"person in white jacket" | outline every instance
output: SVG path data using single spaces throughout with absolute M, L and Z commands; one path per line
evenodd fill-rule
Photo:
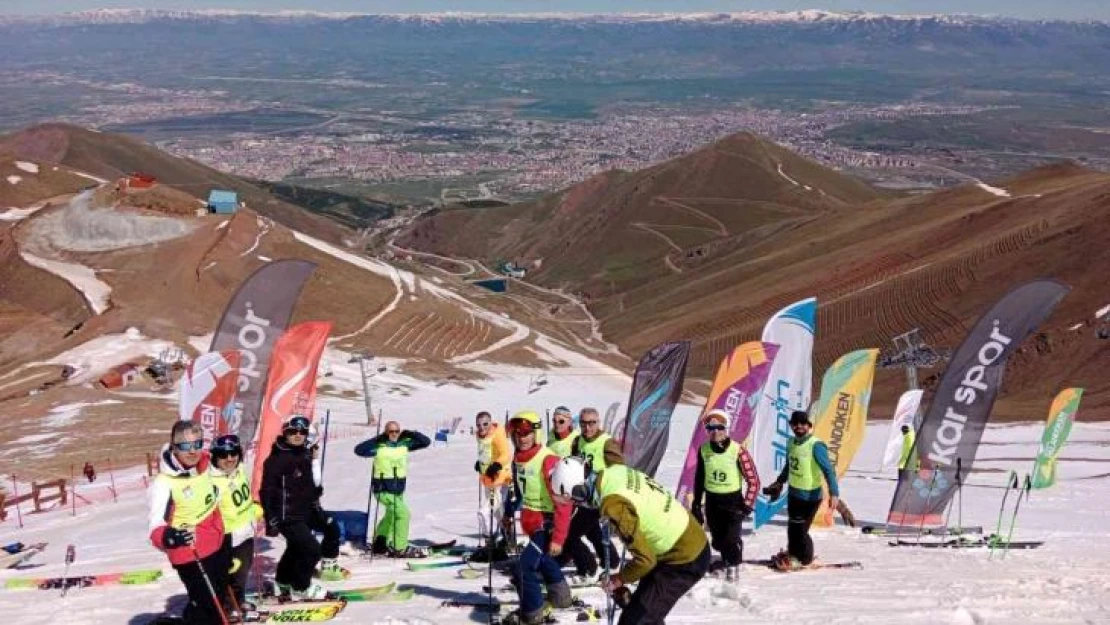
M 236 602 L 241 610 L 254 609 L 244 599 L 254 554 L 255 523 L 263 516 L 262 506 L 252 499 L 248 473 L 243 470 L 242 459 L 243 451 L 239 437 L 235 435 L 223 435 L 212 441 L 210 451 L 213 463 L 210 473 L 220 493 L 219 508 L 224 520 L 225 531 L 229 537 L 231 546 L 230 587 Z

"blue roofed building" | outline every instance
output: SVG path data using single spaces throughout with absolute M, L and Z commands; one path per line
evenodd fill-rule
M 209 195 L 208 202 L 208 209 L 217 214 L 230 214 L 235 213 L 238 207 L 238 202 L 237 193 L 232 191 L 220 190 L 212 190 Z

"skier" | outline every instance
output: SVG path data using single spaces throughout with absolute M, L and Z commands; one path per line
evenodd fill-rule
M 500 520 L 504 514 L 504 504 L 509 484 L 512 478 L 510 465 L 512 456 L 508 440 L 503 428 L 493 421 L 489 412 L 483 411 L 477 414 L 475 420 L 478 454 L 474 469 L 479 475 L 480 491 L 479 514 L 483 528 L 489 523 L 491 507 L 496 526 L 501 526 Z M 487 529 L 492 534 L 494 525 Z
M 606 591 L 624 605 L 619 623 L 623 625 L 642 625 L 661 624 L 679 599 L 707 573 L 710 561 L 710 550 L 701 525 L 669 492 L 644 473 L 623 465 L 613 465 L 595 474 L 579 458 L 567 458 L 559 462 L 551 478 L 551 485 L 558 499 L 569 498 L 581 505 L 596 506 L 601 516 L 613 525 L 633 558 L 617 573 L 610 575 L 604 585 Z M 638 586 L 630 597 L 625 584 L 639 581 Z
M 898 464 L 899 471 L 904 470 L 913 455 L 913 451 L 915 442 L 915 434 L 912 428 L 908 424 L 901 427 L 902 437 L 902 441 L 901 452 Z M 917 469 L 918 461 L 913 468 Z
M 203 450 L 203 431 L 199 424 L 192 421 L 176 421 L 171 430 L 169 444 L 163 446 L 160 456 L 160 471 L 149 489 L 149 531 L 152 544 L 165 552 L 187 591 L 188 601 L 182 615 L 182 622 L 192 625 L 207 625 L 224 622 L 223 591 L 227 587 L 230 556 L 229 540 L 225 537 L 224 521 L 219 508 L 219 492 L 209 470 L 211 460 L 208 452 Z M 214 596 L 213 589 L 222 596 Z
M 702 421 L 710 439 L 699 448 L 691 512 L 700 524 L 708 523 L 713 548 L 721 553 L 727 581 L 737 581 L 742 557 L 742 521 L 752 513 L 760 486 L 759 478 L 752 459 L 745 448 L 728 437 L 730 419 L 727 411 L 716 409 L 709 412 Z M 706 505 L 703 513 L 702 505 L 703 493 Z
M 360 457 L 374 458 L 372 488 L 379 505 L 385 508 L 385 513 L 375 530 L 375 536 L 372 547 L 373 552 L 399 558 L 423 557 L 427 555 L 408 544 L 410 513 L 403 497 L 406 488 L 408 457 L 410 452 L 430 447 L 431 442 L 427 436 L 415 431 L 402 430 L 397 421 L 388 421 L 382 434 L 358 444 L 353 452 Z
M 560 554 L 567 535 L 572 506 L 566 501 L 556 503 L 553 499 L 550 478 L 552 471 L 560 459 L 555 453 L 537 442 L 537 435 L 542 426 L 539 415 L 533 411 L 522 411 L 514 415 L 507 424 L 515 447 L 513 462 L 514 491 L 513 502 L 521 505 L 521 529 L 530 539 L 520 554 L 513 580 L 520 596 L 520 608 L 503 621 L 507 625 L 532 625 L 543 623 L 550 609 L 570 607 L 572 601 L 570 589 L 555 558 Z M 513 505 L 507 508 L 506 519 L 511 522 Z M 545 585 L 547 590 L 546 600 L 550 607 L 545 605 L 543 591 Z
M 213 465 L 211 471 L 212 479 L 220 493 L 219 506 L 231 548 L 230 585 L 235 601 L 233 608 L 237 606 L 241 612 L 254 607 L 244 600 L 255 548 L 254 540 L 255 532 L 254 523 L 263 517 L 262 506 L 252 499 L 248 476 L 242 465 L 242 449 L 239 437 L 235 435 L 223 435 L 214 440 L 210 449 Z
M 341 531 L 332 519 L 322 508 L 320 502 L 323 490 L 314 480 L 312 450 L 306 445 L 312 426 L 308 417 L 294 413 L 284 421 L 282 434 L 277 437 L 263 466 L 260 495 L 266 521 L 266 536 L 283 535 L 286 541 L 286 549 L 278 563 L 275 576 L 276 594 L 298 600 L 319 600 L 327 597 L 326 588 L 311 579 L 318 562 L 321 566 L 320 578 L 326 581 L 337 581 L 344 577 L 337 561 Z M 323 533 L 322 543 L 316 541 L 312 531 Z
M 578 430 L 574 427 L 573 418 L 569 409 L 564 406 L 559 406 L 553 411 L 551 439 L 546 443 L 549 448 L 562 458 L 571 455 L 573 444 L 580 434 Z
M 829 459 L 826 444 L 812 435 L 812 424 L 806 411 L 793 411 L 789 422 L 795 436 L 788 443 L 788 461 L 775 481 L 762 491 L 773 500 L 778 500 L 785 484 L 789 484 L 787 505 L 788 515 L 788 548 L 772 558 L 777 568 L 788 570 L 810 565 L 814 559 L 814 548 L 809 533 L 810 526 L 823 498 L 822 476 L 826 482 L 829 493 L 829 510 L 839 509 L 839 491 L 835 471 Z
M 619 567 L 620 555 L 610 541 L 603 536 L 597 509 L 589 506 L 576 506 L 567 541 L 569 553 L 575 558 L 576 574 L 575 584 L 593 582 L 598 576 L 598 562 L 604 563 L 608 552 L 608 561 L 613 569 Z M 597 409 L 587 407 L 579 411 L 579 422 L 582 432 L 572 444 L 572 455 L 582 458 L 593 472 L 600 472 L 608 466 L 625 464 L 620 444 L 601 428 L 600 418 Z M 593 547 L 597 559 L 589 556 L 585 566 L 579 565 L 584 559 L 580 554 L 586 547 L 579 547 L 584 537 Z

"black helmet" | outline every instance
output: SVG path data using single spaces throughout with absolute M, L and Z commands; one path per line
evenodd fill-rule
M 235 455 L 242 457 L 242 448 L 240 439 L 237 435 L 231 434 L 218 437 L 212 442 L 210 450 L 213 458 L 220 459 Z
M 792 412 L 790 419 L 790 424 L 791 426 L 802 423 L 807 424 L 811 424 L 808 413 L 805 411 L 797 410 Z

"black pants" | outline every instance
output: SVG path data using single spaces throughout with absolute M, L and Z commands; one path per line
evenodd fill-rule
M 175 565 L 174 568 L 185 587 L 188 597 L 188 602 L 181 616 L 187 625 L 209 625 L 221 623 L 219 609 L 213 599 L 213 590 L 218 594 L 221 605 L 226 602 L 226 589 L 228 585 L 228 572 L 230 560 L 230 538 L 225 536 L 224 543 L 218 551 L 200 560 L 199 564 L 195 561 L 180 565 Z M 212 585 L 211 591 L 205 580 L 204 573 Z
M 232 592 L 238 605 L 241 606 L 245 600 L 245 596 L 254 555 L 254 539 L 250 538 L 239 545 L 232 548 L 231 553 L 231 563 L 237 560 L 239 564 L 234 573 L 230 573 L 229 584 Z
M 658 564 L 650 573 L 640 580 L 637 589 L 633 592 L 629 605 L 622 610 L 618 625 L 661 625 L 665 623 L 665 618 L 680 598 L 707 573 L 710 562 L 710 549 L 707 544 L 698 557 L 692 562 L 680 565 Z
M 279 584 L 289 584 L 294 590 L 303 591 L 310 585 L 314 570 L 321 558 L 336 558 L 338 554 L 340 532 L 333 519 L 320 509 L 313 509 L 308 521 L 289 521 L 281 524 L 280 531 L 286 540 L 286 549 L 278 563 L 275 578 Z M 313 530 L 323 532 L 323 543 L 318 543 L 313 534 Z
M 591 574 L 595 572 L 599 563 L 604 565 L 607 549 L 610 567 L 617 568 L 620 562 L 620 556 L 610 541 L 606 540 L 602 533 L 600 523 L 600 514 L 598 510 L 584 507 L 577 507 L 571 520 L 566 541 L 565 549 L 575 561 L 575 566 L 578 574 Z M 588 549 L 583 542 L 583 538 L 587 540 L 593 548 L 596 555 L 596 561 L 589 553 Z
M 809 535 L 809 530 L 816 513 L 820 506 L 821 500 L 809 501 L 788 496 L 787 508 L 788 514 L 788 554 L 798 560 L 804 565 L 810 564 L 814 557 L 814 550 L 812 541 Z
M 721 554 L 724 566 L 736 566 L 742 562 L 742 523 L 743 519 L 740 511 L 734 507 L 716 506 L 708 500 L 705 510 L 705 518 L 710 531 L 712 548 Z

